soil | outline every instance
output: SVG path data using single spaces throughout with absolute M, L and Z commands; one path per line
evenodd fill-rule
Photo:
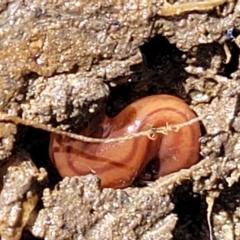
M 240 239 L 239 223 L 240 215 L 240 195 L 239 191 L 240 163 L 240 116 L 239 112 L 240 72 L 239 52 L 240 32 L 240 1 L 219 0 L 170 2 L 155 0 L 144 2 L 124 0 L 120 1 L 65 1 L 61 0 L 52 2 L 45 0 L 39 1 L 5 0 L 0 2 L 0 112 L 1 122 L 0 127 L 0 235 L 2 239 L 164 239 L 186 240 L 197 239 Z M 126 106 L 135 100 L 150 95 L 163 93 L 178 96 L 186 101 L 201 119 L 201 137 L 200 162 L 191 168 L 161 178 L 144 186 L 133 186 L 122 190 L 101 189 L 99 179 L 95 176 L 87 176 L 62 179 L 52 164 L 48 156 L 49 132 L 29 126 L 14 124 L 16 122 L 4 119 L 5 114 L 25 120 L 33 126 L 37 123 L 58 128 L 64 131 L 76 132 L 92 121 L 97 121 L 104 112 L 110 116 L 114 116 Z

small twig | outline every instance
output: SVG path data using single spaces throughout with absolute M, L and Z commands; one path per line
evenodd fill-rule
M 204 11 L 211 10 L 214 8 L 227 2 L 230 2 L 234 0 L 204 0 L 206 1 L 195 2 L 191 2 L 180 4 L 167 4 L 159 8 L 161 9 L 158 11 L 158 15 L 163 16 L 168 16 L 179 15 L 187 12 L 196 11 Z
M 78 140 L 86 142 L 99 143 L 108 143 L 112 142 L 130 140 L 130 139 L 142 136 L 146 136 L 150 138 L 151 139 L 153 139 L 155 134 L 162 134 L 166 135 L 168 132 L 172 131 L 176 132 L 183 127 L 192 124 L 201 120 L 202 120 L 202 117 L 198 117 L 188 121 L 184 123 L 174 125 L 170 125 L 167 123 L 165 127 L 156 128 L 152 127 L 148 130 L 143 131 L 136 133 L 132 133 L 126 136 L 122 137 L 104 139 L 102 138 L 97 138 L 85 137 L 85 136 L 67 132 L 58 129 L 50 126 L 39 123 L 37 123 L 27 120 L 25 120 L 15 116 L 9 116 L 6 114 L 1 112 L 0 115 L 0 120 L 9 121 L 13 122 L 16 124 L 20 124 L 30 126 L 44 130 L 51 132 L 69 137 Z
M 12 116 L 8 116 L 6 113 L 0 112 L 0 121 L 8 121 L 12 122 L 16 124 L 20 124 L 40 129 L 57 134 L 69 137 L 70 138 L 85 142 L 92 143 L 104 143 L 119 142 L 123 141 L 128 140 L 142 136 L 146 136 L 150 139 L 154 141 L 156 134 L 162 134 L 166 135 L 168 132 L 172 131 L 176 132 L 183 127 L 197 122 L 203 119 L 203 117 L 197 117 L 188 121 L 187 122 L 174 125 L 170 125 L 167 123 L 165 127 L 155 128 L 156 127 L 151 127 L 150 129 L 136 133 L 132 133 L 126 136 L 119 137 L 113 138 L 95 138 L 87 137 L 73 133 L 66 132 L 50 126 L 39 123 L 37 123 L 27 120 L 21 119 L 20 117 Z
M 226 57 L 226 60 L 224 62 L 225 64 L 229 64 L 230 61 L 232 57 L 232 55 L 226 43 L 223 44 L 223 49 L 225 53 Z
M 213 209 L 213 208 L 216 198 L 218 198 L 220 193 L 216 191 L 209 191 L 206 197 L 207 209 L 207 220 L 209 231 L 209 239 L 212 240 L 214 239 L 214 235 L 212 226 L 211 221 L 211 217 Z

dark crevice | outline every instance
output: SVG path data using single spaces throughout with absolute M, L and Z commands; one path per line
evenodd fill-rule
M 157 94 L 169 94 L 178 96 L 184 98 L 186 97 L 185 91 L 183 87 L 183 82 L 187 79 L 188 75 L 184 69 L 187 66 L 183 57 L 184 53 L 177 49 L 175 45 L 169 43 L 167 39 L 159 35 L 157 35 L 139 48 L 142 54 L 143 61 L 139 64 L 131 66 L 131 71 L 133 72 L 130 77 L 124 77 L 115 79 L 111 82 L 116 84 L 116 86 L 111 88 L 111 84 L 109 84 L 111 91 L 108 101 L 106 112 L 110 117 L 115 115 L 126 106 L 137 99 L 150 95 Z
M 224 187 L 219 196 L 215 201 L 213 211 L 217 213 L 221 211 L 225 211 L 232 215 L 236 209 L 238 206 L 239 208 L 240 190 L 240 181 L 232 185 L 234 186 L 228 187 L 228 186 L 227 182 L 223 182 L 223 187 Z
M 25 232 L 24 230 L 20 239 L 21 240 L 39 240 L 43 238 L 38 238 L 34 236 L 28 231 L 26 230 Z
M 49 155 L 48 149 L 49 145 L 49 138 L 50 134 L 48 132 L 30 127 L 19 125 L 18 128 L 18 132 L 16 136 L 15 146 L 14 149 L 23 149 L 25 150 L 29 153 L 30 157 L 38 168 L 42 168 L 41 167 L 45 168 L 48 173 L 48 178 L 49 182 L 48 183 L 48 187 L 52 189 L 55 185 L 56 184 L 62 179 L 54 166 L 50 160 Z
M 192 184 L 190 181 L 186 181 L 180 186 L 176 187 L 176 188 L 172 195 L 172 200 L 175 206 L 173 213 L 177 214 L 178 218 L 178 221 L 173 231 L 173 239 L 176 240 L 182 239 L 180 240 L 203 240 L 210 239 L 209 236 L 206 211 L 207 213 L 207 206 L 204 195 L 193 193 L 192 188 Z
M 229 50 L 231 55 L 230 61 L 229 62 L 225 64 L 225 76 L 229 78 L 232 73 L 238 70 L 239 62 L 239 56 L 240 52 L 239 48 L 236 43 L 235 41 L 236 37 L 240 34 L 240 32 L 233 30 L 232 30 L 228 40 L 226 40 L 225 44 Z
M 214 43 L 198 45 L 196 52 L 195 51 L 193 57 L 197 59 L 191 65 L 198 67 L 199 66 L 200 66 L 205 69 L 207 69 L 211 68 L 211 65 L 212 57 L 217 55 L 222 57 L 223 59 L 224 55 L 224 51 L 222 45 L 218 43 L 214 42 Z M 223 62 L 220 62 L 220 67 L 218 70 L 219 73 L 224 71 L 224 66 Z

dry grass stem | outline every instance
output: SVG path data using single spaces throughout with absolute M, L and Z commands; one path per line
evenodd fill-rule
M 174 125 L 169 125 L 171 124 L 166 123 L 166 126 L 157 128 L 153 127 L 152 126 L 149 130 L 141 131 L 137 133 L 132 133 L 128 135 L 120 137 L 114 138 L 93 138 L 80 135 L 63 131 L 51 126 L 19 118 L 20 117 L 12 116 L 8 116 L 6 113 L 0 112 L 0 121 L 8 121 L 12 122 L 16 124 L 20 124 L 40 129 L 57 134 L 59 134 L 74 139 L 85 142 L 92 143 L 104 143 L 119 142 L 124 141 L 143 136 L 145 136 L 152 140 L 154 140 L 156 136 L 156 134 L 162 134 L 166 135 L 168 132 L 172 132 L 172 131 L 176 132 L 183 127 L 190 125 L 199 121 L 202 120 L 202 117 L 197 117 L 186 122 Z
M 161 16 L 171 16 L 178 15 L 189 12 L 194 11 L 204 11 L 211 10 L 216 7 L 223 4 L 228 2 L 232 2 L 234 0 L 207 0 L 205 1 L 195 2 L 191 2 L 180 4 L 166 4 L 162 7 L 160 7 L 160 9 L 158 13 Z

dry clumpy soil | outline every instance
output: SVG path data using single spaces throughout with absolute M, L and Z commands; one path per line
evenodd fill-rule
M 172 239 L 177 240 L 240 239 L 240 185 L 239 181 L 240 173 L 240 61 L 239 57 L 240 37 L 240 1 L 233 0 L 183 1 L 166 1 L 158 0 L 140 1 L 78 0 L 68 1 L 60 0 L 56 1 L 2 0 L 0 4 L 0 118 L 0 233 L 1 239 L 48 239 Z M 48 157 L 49 132 L 20 124 L 4 119 L 5 113 L 12 117 L 18 117 L 31 123 L 39 123 L 56 127 L 65 131 L 76 131 L 94 119 L 98 119 L 104 111 L 110 116 L 114 116 L 129 103 L 144 96 L 162 93 L 176 95 L 187 101 L 198 115 L 202 117 L 201 125 L 202 131 L 200 155 L 202 160 L 191 168 L 162 178 L 143 187 L 131 187 L 121 190 L 101 189 L 99 179 L 95 176 L 87 176 L 61 179 Z

